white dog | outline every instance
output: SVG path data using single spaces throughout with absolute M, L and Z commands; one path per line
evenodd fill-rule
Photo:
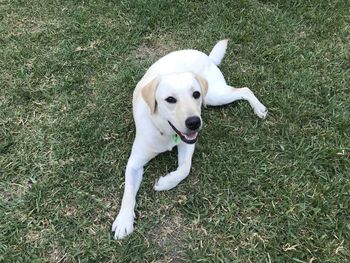
M 173 52 L 163 57 L 153 64 L 136 86 L 133 95 L 133 114 L 136 126 L 136 135 L 126 169 L 125 176 L 125 188 L 119 213 L 113 224 L 112 229 L 115 233 L 115 239 L 121 239 L 133 232 L 134 216 L 134 209 L 136 201 L 136 197 L 143 175 L 143 168 L 149 161 L 160 153 L 169 150 L 177 145 L 178 151 L 178 168 L 165 176 L 160 177 L 154 186 L 155 191 L 169 190 L 173 188 L 189 175 L 195 144 L 199 132 L 202 126 L 201 111 L 202 104 L 216 106 L 230 103 L 234 101 L 243 99 L 248 101 L 256 114 L 261 118 L 265 118 L 267 114 L 267 108 L 258 100 L 249 88 L 235 88 L 228 86 L 218 66 L 224 56 L 227 46 L 227 40 L 222 40 L 215 45 L 209 56 L 199 51 L 193 50 L 182 50 Z

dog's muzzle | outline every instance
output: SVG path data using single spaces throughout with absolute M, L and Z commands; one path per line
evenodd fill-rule
M 198 130 L 201 125 L 201 122 L 199 118 L 197 117 L 199 120 L 199 125 L 198 127 L 198 122 L 197 120 L 190 124 L 193 126 L 191 126 L 192 128 L 196 126 L 197 126 L 195 130 L 190 129 L 187 125 L 187 123 L 186 124 L 185 122 L 187 129 L 188 127 L 191 131 L 187 133 L 183 133 L 178 130 L 169 120 L 168 122 L 169 124 L 176 133 L 177 134 L 178 134 L 182 141 L 188 144 L 193 144 L 197 141 L 198 137 Z M 193 117 L 189 117 L 186 121 L 191 118 Z

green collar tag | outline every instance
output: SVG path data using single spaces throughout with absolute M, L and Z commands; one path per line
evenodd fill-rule
M 172 140 L 176 145 L 180 143 L 181 140 L 179 135 L 178 134 L 174 134 L 172 137 Z

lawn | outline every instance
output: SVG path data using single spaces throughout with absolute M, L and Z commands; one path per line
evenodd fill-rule
M 221 1 L 145 1 L 40 1 L 0 0 L 0 262 L 315 262 L 348 262 L 350 257 L 350 16 L 348 1 L 259 1 L 255 0 Z M 146 167 L 144 179 L 138 195 L 135 232 L 125 240 L 115 242 L 110 227 L 118 211 L 123 191 L 124 171 L 135 133 L 131 105 L 133 88 L 149 66 L 160 57 L 175 49 L 194 48 L 208 53 L 217 41 L 226 38 L 230 39 L 226 56 L 220 67 L 228 83 L 236 87 L 248 86 L 269 109 L 267 120 L 259 120 L 245 101 L 222 107 L 208 107 L 203 110 L 204 128 L 199 138 L 190 176 L 172 191 L 155 193 L 153 186 L 155 180 L 176 167 L 176 151 L 160 155 Z

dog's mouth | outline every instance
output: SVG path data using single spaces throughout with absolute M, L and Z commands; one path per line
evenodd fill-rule
M 175 127 L 169 120 L 168 122 L 169 124 L 176 133 L 180 137 L 182 141 L 188 144 L 194 144 L 197 140 L 198 136 L 198 132 L 196 131 L 191 131 L 187 133 L 183 133 L 181 132 L 177 129 Z

